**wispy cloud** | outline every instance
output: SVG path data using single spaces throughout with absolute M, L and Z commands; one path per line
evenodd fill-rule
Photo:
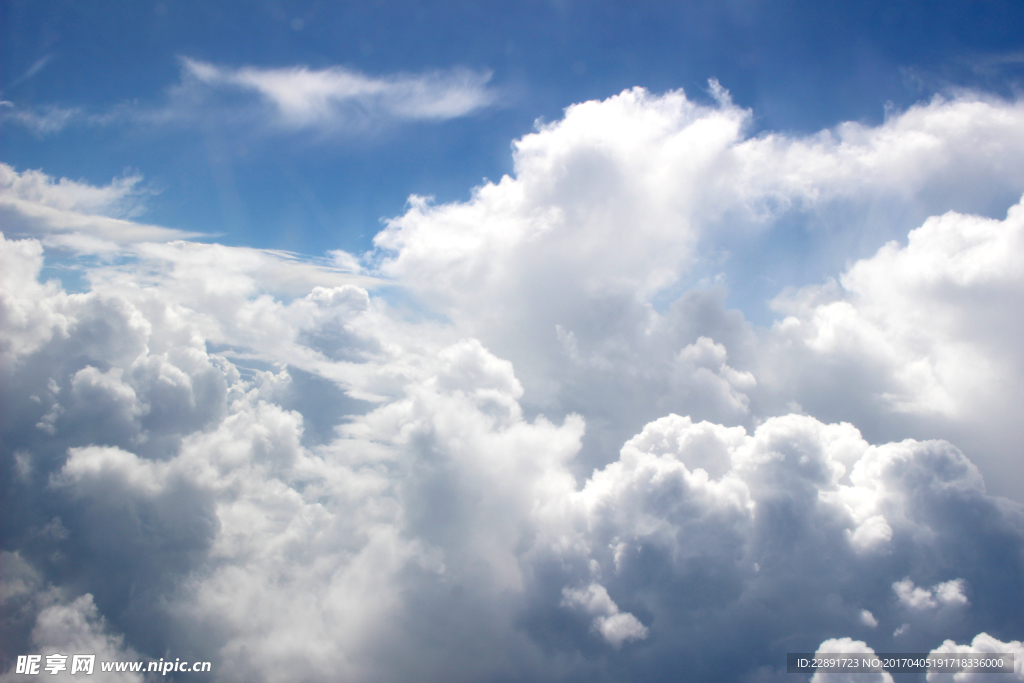
M 52 53 L 42 57 L 32 64 L 26 72 L 12 82 L 11 85 L 13 86 L 32 78 L 50 63 L 54 56 Z
M 1001 73 L 1009 69 L 1019 68 L 1024 65 L 1024 51 L 1014 51 L 995 53 L 972 57 L 966 60 L 969 67 L 977 74 L 987 76 L 993 76 Z
M 79 257 L 99 257 L 104 261 L 121 260 L 134 263 L 137 258 L 155 265 L 150 270 L 159 271 L 177 268 L 185 261 L 206 258 L 210 262 L 233 261 L 249 284 L 285 296 L 307 293 L 313 285 L 338 286 L 355 283 L 365 287 L 380 284 L 379 280 L 364 274 L 357 258 L 343 251 L 332 251 L 329 258 L 309 259 L 286 251 L 248 248 L 232 248 L 186 241 L 217 236 L 138 222 L 134 220 L 145 211 L 144 199 L 153 192 L 146 188 L 140 175 L 126 175 L 100 187 L 64 178 L 56 179 L 40 171 L 30 170 L 20 172 L 0 162 L 0 225 L 7 238 L 33 238 L 46 247 Z
M 0 122 L 17 124 L 40 136 L 56 133 L 73 124 L 101 126 L 118 125 L 170 126 L 197 123 L 238 126 L 248 129 L 301 130 L 329 134 L 360 132 L 408 121 L 441 121 L 468 116 L 497 103 L 498 90 L 490 86 L 491 72 L 457 68 L 420 73 L 373 76 L 338 66 L 318 70 L 302 66 L 271 68 L 220 66 L 183 57 L 181 81 L 168 88 L 166 101 L 158 105 L 121 104 L 99 112 L 89 112 L 79 107 L 29 106 L 10 101 L 0 101 Z M 46 64 L 41 60 L 19 80 L 29 78 Z
M 333 127 L 387 120 L 444 120 L 465 116 L 493 104 L 497 97 L 496 92 L 487 86 L 491 76 L 490 72 L 465 69 L 438 70 L 420 74 L 401 74 L 383 77 L 372 77 L 350 69 L 335 67 L 318 70 L 302 67 L 263 69 L 254 67 L 226 68 L 182 57 L 184 89 L 199 86 L 217 90 L 233 90 L 251 94 L 270 107 L 275 123 L 292 128 Z
M 46 107 L 38 109 L 27 109 L 16 106 L 12 101 L 0 101 L 0 122 L 10 121 L 28 129 L 33 133 L 40 136 L 52 134 L 58 132 L 76 120 L 80 120 L 83 116 L 82 110 L 78 108 Z
M 143 211 L 143 199 L 150 191 L 140 188 L 141 176 L 133 175 L 115 179 L 107 186 L 95 186 L 62 178 L 57 180 L 41 172 L 29 170 L 20 173 L 10 166 L 0 163 L 0 216 L 4 221 L 4 231 L 9 234 L 39 237 L 47 241 L 73 240 L 80 247 L 88 241 L 94 251 L 98 245 L 104 245 L 102 251 L 112 251 L 114 244 L 144 241 L 161 241 L 199 237 L 198 233 L 139 223 L 130 220 Z

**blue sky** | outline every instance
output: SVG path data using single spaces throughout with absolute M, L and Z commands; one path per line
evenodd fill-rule
M 484 3 L 10 2 L 0 5 L 0 607 L 0 683 L 21 682 L 28 655 L 93 654 L 102 661 L 210 661 L 210 672 L 171 672 L 160 680 L 228 683 L 379 682 L 830 681 L 836 677 L 787 673 L 787 652 L 1015 653 L 1017 668 L 1005 680 L 1024 680 L 1024 346 L 1024 4 L 1007 2 L 488 2 Z M 153 676 L 98 671 L 95 681 L 153 683 Z
M 1023 16 L 1016 1 L 974 3 L 656 2 L 636 5 L 610 2 L 271 3 L 5 3 L 1 97 L 24 110 L 80 109 L 82 117 L 105 117 L 122 107 L 136 113 L 166 106 L 169 90 L 180 82 L 182 57 L 230 68 L 344 67 L 375 77 L 461 67 L 492 74 L 488 87 L 496 94 L 491 104 L 454 119 L 372 127 L 371 131 L 261 131 L 211 119 L 201 124 L 143 123 L 128 113 L 105 124 L 72 119 L 59 131 L 39 133 L 6 123 L 0 132 L 5 160 L 19 169 L 40 168 L 53 175 L 103 184 L 130 168 L 158 193 L 147 202 L 147 219 L 162 225 L 217 234 L 219 241 L 319 255 L 329 249 L 365 250 L 384 217 L 399 215 L 409 194 L 431 195 L 441 202 L 468 198 L 470 188 L 511 171 L 510 141 L 531 131 L 535 120 L 557 120 L 566 105 L 603 98 L 637 85 L 658 92 L 682 88 L 692 97 L 707 101 L 707 79 L 717 78 L 740 106 L 753 110 L 753 130 L 814 131 L 845 121 L 880 122 L 887 106 L 902 108 L 954 87 L 980 87 L 1005 96 L 1020 85 Z

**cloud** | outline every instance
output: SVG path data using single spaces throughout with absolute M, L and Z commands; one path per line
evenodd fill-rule
M 340 128 L 353 125 L 362 127 L 375 120 L 443 120 L 465 116 L 493 104 L 498 96 L 486 86 L 491 74 L 464 69 L 440 70 L 418 75 L 399 75 L 376 78 L 343 67 L 334 67 L 318 70 L 301 67 L 270 69 L 247 67 L 232 69 L 182 57 L 184 85 L 197 84 L 213 89 L 226 89 L 252 93 L 271 106 L 276 123 L 286 128 Z
M 66 246 L 78 251 L 107 252 L 116 251 L 118 244 L 150 240 L 160 241 L 198 237 L 198 233 L 142 224 L 129 220 L 141 212 L 146 191 L 138 187 L 142 179 L 137 174 L 113 179 L 109 185 L 99 187 L 62 178 L 56 181 L 40 171 L 30 170 L 19 172 L 7 164 L 0 163 L 0 215 L 4 220 L 4 229 L 7 234 L 45 236 L 50 244 Z
M 888 672 L 870 673 L 857 672 L 853 673 L 828 673 L 816 672 L 811 678 L 811 683 L 854 683 L 858 681 L 869 681 L 873 683 L 893 683 L 893 678 Z M 847 637 L 829 639 L 821 643 L 815 654 L 831 653 L 835 654 L 876 655 L 875 651 L 862 641 L 856 641 Z
M 935 609 L 941 606 L 964 606 L 970 604 L 964 593 L 964 582 L 961 578 L 937 584 L 930 589 L 915 587 L 914 582 L 908 578 L 906 578 L 893 584 L 893 588 L 901 604 L 913 610 L 922 610 Z
M 4 163 L 0 168 L 0 185 L 9 201 L 18 200 L 64 211 L 72 211 L 87 214 L 130 218 L 140 210 L 139 202 L 145 194 L 137 188 L 142 176 L 133 175 L 115 179 L 106 187 L 97 187 L 63 178 L 56 181 L 39 171 L 29 170 L 19 173 Z
M 593 583 L 583 589 L 564 588 L 562 606 L 579 608 L 588 614 L 594 616 L 592 628 L 603 636 L 606 641 L 616 648 L 621 647 L 624 642 L 645 639 L 649 634 L 649 630 L 639 622 L 635 616 L 629 613 L 622 613 L 609 596 L 606 589 L 599 584 Z
M 21 491 L 47 500 L 17 526 L 33 563 L 94 596 L 76 607 L 86 625 L 104 616 L 103 633 L 153 657 L 170 647 L 178 657 L 216 661 L 223 680 L 283 680 L 341 672 L 353 680 L 399 679 L 416 670 L 429 679 L 480 679 L 507 675 L 513 658 L 517 678 L 557 678 L 552 659 L 589 651 L 597 660 L 565 668 L 564 677 L 627 665 L 630 648 L 646 648 L 647 666 L 669 667 L 679 655 L 731 675 L 784 654 L 768 645 L 796 629 L 861 628 L 866 608 L 884 625 L 906 617 L 891 584 L 955 572 L 976 589 L 961 626 L 908 615 L 924 639 L 939 625 L 958 634 L 1016 618 L 999 608 L 1018 599 L 1020 570 L 964 560 L 1023 545 L 1020 507 L 988 497 L 972 464 L 949 444 L 908 442 L 870 447 L 851 425 L 826 425 L 806 416 L 773 417 L 753 432 L 672 415 L 653 421 L 623 447 L 618 459 L 578 484 L 569 469 L 585 427 L 581 417 L 527 419 L 519 403 L 524 391 L 511 365 L 471 339 L 447 342 L 379 322 L 380 302 L 355 288 L 319 289 L 286 305 L 241 288 L 182 298 L 172 276 L 141 291 L 104 278 L 84 296 L 29 283 L 36 273 L 26 269 L 6 294 L 64 316 L 36 322 L 35 345 L 11 346 L 4 362 L 6 402 L 20 395 L 25 418 L 4 417 L 5 443 L 31 455 Z M 339 422 L 333 438 L 317 446 L 304 439 L 305 417 L 286 406 L 290 369 L 241 373 L 246 360 L 292 358 L 313 370 L 332 366 L 342 387 L 376 393 L 375 402 Z M 891 530 L 888 556 L 861 552 L 855 531 L 880 517 Z M 305 343 L 333 336 L 348 340 L 346 360 L 329 363 Z M 750 660 L 736 661 L 722 635 L 740 632 L 755 646 Z M 972 535 L 949 522 L 987 519 Z M 50 432 L 33 425 L 60 404 Z M 208 350 L 215 339 L 235 360 Z M 57 516 L 65 533 L 45 535 Z M 930 595 L 953 594 L 939 584 Z
M 109 263 L 119 260 L 130 262 L 131 268 L 92 271 L 95 277 L 134 279 L 136 285 L 159 272 L 173 271 L 181 281 L 198 278 L 204 282 L 193 281 L 192 285 L 205 291 L 212 287 L 200 265 L 224 257 L 236 261 L 238 268 L 230 269 L 233 274 L 212 285 L 216 289 L 239 287 L 243 289 L 263 288 L 285 296 L 303 295 L 316 285 L 339 286 L 346 284 L 379 285 L 382 281 L 363 272 L 357 260 L 346 252 L 334 251 L 329 259 L 308 259 L 289 252 L 248 248 L 232 249 L 185 240 L 212 236 L 137 222 L 133 219 L 145 212 L 145 199 L 150 192 L 143 185 L 141 175 L 129 175 L 113 179 L 109 185 L 97 186 L 64 178 L 55 179 L 39 171 L 20 171 L 0 162 L 0 213 L 8 237 L 36 237 L 47 248 L 77 257 L 97 257 Z M 33 259 L 19 263 L 18 268 L 32 267 Z M 21 247 L 31 252 L 35 249 L 26 242 Z
M 389 222 L 376 239 L 377 246 L 395 252 L 382 267 L 420 288 L 437 305 L 467 305 L 475 298 L 489 299 L 496 290 L 528 287 L 525 269 L 535 276 L 562 277 L 543 286 L 569 286 L 562 297 L 628 291 L 647 299 L 685 276 L 706 242 L 723 247 L 733 237 L 749 238 L 794 213 L 830 214 L 837 204 L 884 201 L 940 205 L 959 195 L 978 205 L 1002 191 L 1017 196 L 1024 168 L 1015 157 L 1024 124 L 1022 105 L 978 100 L 935 101 L 914 108 L 876 128 L 849 123 L 804 139 L 775 134 L 747 138 L 751 113 L 726 101 L 715 108 L 694 103 L 680 91 L 657 97 L 637 87 L 604 101 L 572 105 L 562 120 L 544 126 L 514 143 L 515 175 L 478 187 L 470 201 L 434 207 L 424 198 L 413 198 L 409 212 Z M 963 183 L 962 164 L 976 170 L 988 181 Z M 863 213 L 844 205 L 845 222 Z M 483 292 L 461 287 L 471 281 L 487 288 Z M 908 224 L 896 234 L 902 236 L 915 225 Z M 949 194 L 934 196 L 948 186 Z
M 0 122 L 11 121 L 26 128 L 34 134 L 40 137 L 59 132 L 72 123 L 83 118 L 83 110 L 79 108 L 71 108 L 51 106 L 34 109 L 15 106 L 11 101 L 0 101 Z
M 11 83 L 11 87 L 20 83 L 33 77 L 46 67 L 55 55 L 51 53 L 43 56 L 37 60 L 19 77 Z
M 1019 104 L 971 98 L 927 103 L 876 126 L 847 125 L 815 136 L 745 135 L 750 115 L 720 95 L 714 107 L 633 89 L 603 102 L 583 103 L 516 144 L 516 175 L 478 188 L 469 201 L 438 206 L 417 198 L 377 236 L 377 250 L 361 260 L 338 252 L 328 262 L 159 234 L 137 237 L 142 182 L 131 177 L 98 187 L 5 168 L 10 224 L 22 227 L 0 239 L 0 459 L 5 614 L 0 650 L 6 671 L 18 654 L 88 643 L 106 657 L 211 660 L 215 681 L 355 680 L 782 680 L 788 651 L 925 651 L 946 647 L 1013 647 L 1024 622 L 1024 506 L 993 494 L 990 471 L 1012 470 L 1019 357 L 1014 312 L 1020 269 L 1020 205 L 1001 220 L 963 212 L 1023 186 Z M 772 290 L 779 320 L 762 327 L 727 305 L 729 250 L 787 229 L 799 219 L 810 235 L 880 221 L 885 239 L 820 280 Z M 40 277 L 48 248 L 97 253 L 64 240 L 56 216 L 124 222 L 123 231 L 75 228 L 82 242 L 103 237 L 116 257 L 81 262 L 89 288 L 76 294 Z M 383 279 L 416 301 L 400 308 L 383 288 Z M 874 200 L 901 209 L 876 219 L 867 208 Z M 960 169 L 971 169 L 955 192 L 945 192 Z
M 19 654 L 42 654 L 41 668 L 44 672 L 48 655 L 64 653 L 69 657 L 63 662 L 65 670 L 44 673 L 54 676 L 53 680 L 71 681 L 78 677 L 71 674 L 71 654 L 94 654 L 98 661 L 122 660 L 136 660 L 139 654 L 124 645 L 124 637 L 110 632 L 105 619 L 99 614 L 92 595 L 87 593 L 72 599 L 54 586 L 43 587 L 40 575 L 15 552 L 2 554 L 7 579 L 1 586 L 0 602 L 14 623 L 27 622 L 32 625 L 28 638 Z M 100 680 L 121 683 L 133 683 L 143 680 L 138 674 L 122 673 L 101 673 L 98 665 L 94 665 L 94 675 Z M 0 675 L 0 681 L 6 683 L 23 679 L 22 675 L 9 671 Z
M 121 125 L 187 125 L 204 124 L 262 130 L 310 131 L 322 135 L 349 134 L 412 121 L 439 122 L 471 115 L 498 103 L 500 93 L 489 85 L 491 72 L 458 67 L 413 74 L 400 73 L 374 77 L 339 65 L 316 70 L 305 66 L 272 68 L 220 66 L 181 56 L 181 80 L 167 89 L 167 101 L 162 105 L 121 104 L 100 112 L 89 112 L 80 107 L 24 106 L 8 101 L 0 101 L 0 120 L 23 126 L 38 136 L 53 135 L 73 124 L 100 126 Z
M 931 651 L 930 655 L 938 657 L 971 653 L 998 654 L 1012 654 L 1014 659 L 1013 669 L 1014 673 L 1006 676 L 1010 680 L 1024 680 L 1024 645 L 1019 641 L 1012 641 L 1004 642 L 985 633 L 978 633 L 969 644 L 960 645 L 952 640 L 947 640 L 940 646 Z M 971 672 L 965 672 L 953 674 L 933 673 L 927 675 L 928 683 L 974 683 L 983 680 L 983 676 L 991 678 L 992 674 L 986 674 Z
M 786 317 L 774 323 L 770 336 L 781 352 L 771 362 L 787 367 L 778 376 L 791 392 L 795 383 L 804 385 L 797 400 L 814 414 L 835 416 L 839 410 L 862 425 L 873 425 L 876 433 L 895 434 L 898 424 L 915 423 L 972 448 L 994 485 L 1012 478 L 1014 488 L 1021 486 L 1011 454 L 1024 434 L 1011 414 L 1013 406 L 1024 397 L 1024 358 L 1016 341 L 1023 332 L 1014 311 L 1024 288 L 1024 209 L 1019 202 L 1000 220 L 952 212 L 931 218 L 909 233 L 906 243 L 889 242 L 873 256 L 853 263 L 836 281 L 784 293 L 772 305 Z M 772 372 L 758 374 L 763 388 L 772 385 Z M 824 390 L 829 386 L 843 386 L 842 395 Z M 1002 486 L 1000 492 L 1008 495 L 1010 487 Z
M 832 421 L 854 421 L 876 440 L 941 435 L 971 448 L 1002 496 L 1024 487 L 1020 469 L 1010 465 L 1022 433 L 1010 412 L 1024 385 L 1014 302 L 1019 298 L 1019 200 L 1024 183 L 1024 110 L 1020 104 L 971 95 L 919 104 L 877 126 L 849 123 L 807 137 L 772 133 L 749 137 L 751 113 L 722 98 L 716 105 L 702 105 L 677 92 L 657 96 L 637 88 L 605 100 L 581 103 L 514 144 L 515 173 L 477 188 L 469 201 L 438 205 L 414 196 L 406 213 L 389 221 L 376 238 L 380 272 L 410 288 L 428 306 L 515 364 L 533 411 L 576 411 L 591 418 L 586 447 L 589 466 L 600 466 L 643 424 L 671 411 L 748 426 L 793 404 Z M 833 264 L 809 282 L 784 290 L 782 280 L 824 264 Z M 767 336 L 749 322 L 766 300 L 774 300 Z M 714 398 L 694 388 L 694 379 L 716 388 Z M 966 211 L 1007 211 L 1002 221 Z

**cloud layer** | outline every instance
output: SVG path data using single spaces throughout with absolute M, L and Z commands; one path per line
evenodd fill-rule
M 176 657 L 210 662 L 219 681 L 785 680 L 786 651 L 1020 651 L 1024 597 L 1024 509 L 1020 501 L 1019 428 L 1012 417 L 1023 387 L 1016 306 L 1024 287 L 1024 208 L 1014 203 L 1004 218 L 980 214 L 1024 190 L 1024 108 L 973 96 L 925 103 L 874 128 L 851 123 L 810 137 L 746 134 L 750 117 L 717 88 L 715 106 L 638 90 L 579 106 L 515 144 L 516 175 L 477 188 L 468 202 L 439 206 L 418 197 L 377 236 L 375 253 L 312 264 L 286 254 L 192 242 L 136 224 L 139 180 L 130 177 L 99 188 L 2 166 L 5 234 L 0 243 L 0 476 L 3 492 L 4 671 L 18 654 L 86 649 L 108 659 Z M 810 249 L 777 252 L 790 263 L 853 251 L 857 256 L 817 280 L 768 283 L 776 320 L 759 326 L 724 302 L 762 246 L 794 233 L 810 235 Z M 259 92 L 289 125 L 309 125 L 365 85 L 339 72 L 308 72 L 299 91 L 278 90 L 276 71 L 245 74 L 192 63 L 197 80 Z M 89 287 L 78 294 L 40 276 L 47 248 L 78 255 Z

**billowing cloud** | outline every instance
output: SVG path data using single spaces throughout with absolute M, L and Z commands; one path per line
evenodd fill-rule
M 104 233 L 118 259 L 81 262 L 90 287 L 76 294 L 40 277 L 47 248 L 97 253 L 52 240 L 54 220 L 23 218 L 39 208 L 136 224 L 137 179 L 99 188 L 6 169 L 12 231 L 0 239 L 0 536 L 3 540 L 4 671 L 19 654 L 89 647 L 101 658 L 210 660 L 216 681 L 785 680 L 785 652 L 918 652 L 1019 647 L 1024 600 L 1024 505 L 994 494 L 991 473 L 1014 470 L 1012 406 L 1022 387 L 1014 307 L 1021 282 L 1020 205 L 998 219 L 967 212 L 1024 189 L 1024 115 L 1019 104 L 968 98 L 923 104 L 878 126 L 848 125 L 815 136 L 745 135 L 749 117 L 718 90 L 715 107 L 634 89 L 604 102 L 580 104 L 516 145 L 516 175 L 478 188 L 468 202 L 438 206 L 417 198 L 377 236 L 377 251 L 360 260 L 338 252 L 330 263 L 158 234 Z M 777 321 L 762 327 L 724 304 L 739 244 L 791 228 L 798 220 L 810 234 L 868 224 L 881 241 L 820 283 L 773 290 Z M 399 309 L 383 280 L 415 299 Z M 866 208 L 874 202 L 902 209 L 878 219 Z M 212 68 L 211 85 L 240 75 Z
M 1012 488 L 1020 489 L 1018 446 L 1024 435 L 1014 409 L 1024 397 L 1024 355 L 1017 340 L 1024 334 L 1016 309 L 1024 293 L 1024 205 L 1017 203 L 1002 220 L 952 212 L 930 219 L 909 233 L 906 243 L 889 242 L 870 258 L 855 262 L 837 280 L 784 293 L 772 304 L 784 317 L 774 323 L 770 336 L 779 353 L 770 355 L 774 367 L 758 374 L 766 390 L 781 381 L 787 393 L 795 390 L 801 406 L 817 415 L 850 419 L 880 435 L 919 434 L 925 429 L 970 447 L 995 484 L 1012 481 Z M 1010 494 L 1011 487 L 1002 486 L 1000 492 Z
M 970 97 L 919 104 L 875 127 L 849 123 L 805 138 L 772 133 L 749 138 L 750 112 L 733 105 L 719 88 L 717 106 L 699 105 L 678 92 L 657 96 L 637 88 L 604 101 L 575 105 L 559 120 L 514 143 L 515 175 L 479 187 L 468 202 L 436 205 L 418 197 L 376 237 L 381 272 L 404 283 L 426 303 L 515 364 L 533 410 L 578 412 L 590 416 L 598 466 L 644 423 L 671 411 L 746 425 L 797 406 L 834 421 L 851 420 L 877 439 L 942 436 L 971 447 L 984 466 L 1003 495 L 1024 486 L 1023 470 L 1011 464 L 1023 433 L 1012 413 L 1024 384 L 1015 301 L 1021 296 L 1021 209 L 1014 205 L 1024 187 L 1024 111 L 1021 104 Z M 723 303 L 729 289 L 740 290 L 748 317 L 771 298 L 776 321 L 765 334 Z M 810 262 L 835 264 L 811 284 L 783 289 L 774 271 L 802 272 Z M 948 211 L 984 211 L 998 206 L 996 218 Z M 784 250 L 796 231 L 801 247 Z M 851 249 L 864 256 L 851 267 Z
M 40 655 L 40 675 L 53 676 L 52 680 L 72 681 L 85 674 L 72 671 L 72 654 L 93 654 L 98 661 L 136 661 L 140 655 L 124 644 L 124 637 L 110 633 L 104 618 L 99 614 L 92 595 L 87 593 L 70 600 L 65 592 L 52 585 L 44 586 L 41 576 L 16 553 L 4 552 L 0 557 L 3 561 L 4 578 L 0 585 L 0 596 L 7 616 L 14 626 L 7 635 L 15 635 L 19 655 Z M 143 678 L 137 674 L 126 672 L 102 673 L 94 662 L 92 675 L 97 679 L 117 683 L 139 683 Z M 0 677 L 3 683 L 24 680 L 24 676 L 7 670 Z M 46 670 L 48 655 L 67 654 L 66 659 L 56 661 L 52 671 Z
M 862 672 L 840 673 L 828 673 L 816 672 L 811 679 L 811 683 L 853 683 L 860 681 L 875 683 L 893 683 L 892 675 L 887 672 L 866 673 Z M 847 637 L 829 639 L 821 643 L 816 654 L 836 654 L 865 655 L 872 656 L 877 653 L 863 641 L 856 641 Z
M 930 654 L 938 657 L 966 654 L 981 654 L 985 655 L 1004 654 L 1011 654 L 1014 658 L 1013 670 L 1015 675 L 1006 676 L 1012 680 L 1024 680 L 1024 643 L 1017 641 L 1004 642 L 985 633 L 980 633 L 968 644 L 960 645 L 952 640 L 947 640 L 940 646 L 934 649 Z M 990 678 L 994 675 L 974 672 L 964 672 L 951 674 L 931 672 L 927 676 L 928 683 L 976 683 L 986 678 Z
M 577 608 L 594 617 L 592 628 L 614 647 L 620 647 L 626 641 L 645 639 L 649 633 L 648 629 L 641 624 L 633 614 L 621 613 L 617 605 L 612 601 L 604 587 L 599 584 L 593 583 L 582 589 L 564 588 L 562 606 Z
M 912 609 L 919 610 L 935 609 L 945 606 L 964 606 L 970 604 L 964 593 L 964 582 L 961 578 L 937 584 L 929 589 L 914 586 L 914 582 L 907 577 L 901 581 L 893 583 L 893 588 L 901 604 Z

